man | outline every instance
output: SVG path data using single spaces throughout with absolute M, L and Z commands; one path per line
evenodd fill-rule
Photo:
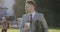
M 2 17 L 2 32 L 7 32 L 7 28 L 9 27 L 9 23 L 7 21 L 5 17 Z
M 41 13 L 36 12 L 35 9 L 35 3 L 32 1 L 27 1 L 27 3 L 25 7 L 25 9 L 27 13 L 23 15 L 22 19 L 23 17 L 22 21 L 22 25 L 20 27 L 20 32 L 48 32 L 48 27 L 45 19 L 43 14 Z M 29 23 L 30 23 L 31 24 L 29 24 Z M 28 24 L 28 25 L 27 26 L 27 24 Z M 29 26 L 30 25 L 30 28 Z

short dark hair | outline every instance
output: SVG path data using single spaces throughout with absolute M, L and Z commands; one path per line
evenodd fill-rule
M 32 5 L 36 6 L 36 3 L 33 1 L 27 1 L 28 4 L 32 4 Z

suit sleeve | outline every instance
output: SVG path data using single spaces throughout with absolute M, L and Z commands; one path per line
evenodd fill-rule
M 20 32 L 24 32 L 24 25 L 25 19 L 24 14 L 21 21 L 20 30 Z
M 42 22 L 42 25 L 44 29 L 44 32 L 48 32 L 48 26 L 45 19 L 43 13 L 42 15 L 41 13 L 40 18 Z

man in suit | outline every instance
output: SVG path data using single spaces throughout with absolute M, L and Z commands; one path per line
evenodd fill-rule
M 27 13 L 23 15 L 22 20 L 22 22 L 20 28 L 20 32 L 48 32 L 48 27 L 45 19 L 43 14 L 41 13 L 36 12 L 35 9 L 35 3 L 32 1 L 27 1 L 27 3 L 25 7 L 25 9 Z M 31 23 L 27 25 L 26 23 Z M 30 24 L 30 28 L 29 26 Z

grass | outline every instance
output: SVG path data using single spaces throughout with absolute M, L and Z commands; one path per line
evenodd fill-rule
M 54 27 L 53 29 L 53 27 L 49 29 L 49 32 L 60 32 L 60 27 Z
M 10 28 L 9 27 L 8 32 L 19 32 L 19 29 Z M 51 28 L 50 27 L 49 32 L 60 32 L 60 31 L 59 27 L 58 29 L 54 28 L 56 29 Z M 0 32 L 1 32 L 1 28 L 0 27 Z
M 19 29 L 11 28 L 10 28 L 6 31 L 9 32 L 19 32 Z M 0 27 L 0 32 L 1 32 L 2 29 Z
M 60 32 L 60 29 L 49 29 L 49 32 Z

